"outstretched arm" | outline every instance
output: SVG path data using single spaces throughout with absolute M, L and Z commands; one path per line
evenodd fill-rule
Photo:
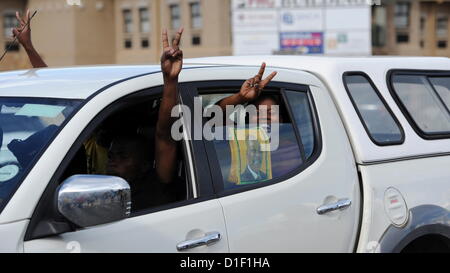
M 171 135 L 171 127 L 175 119 L 171 117 L 171 112 L 178 102 L 178 76 L 181 71 L 183 63 L 183 52 L 179 49 L 179 45 L 183 31 L 182 27 L 177 33 L 171 47 L 169 44 L 167 30 L 164 30 L 162 35 L 163 47 L 163 51 L 161 59 L 161 66 L 164 82 L 163 94 L 158 117 L 155 140 L 156 148 L 155 146 L 156 169 L 159 179 L 164 183 L 172 183 L 176 167 L 177 144 Z
M 47 67 L 47 65 L 42 59 L 38 53 L 35 49 L 32 43 L 31 37 L 30 12 L 28 9 L 26 15 L 21 19 L 19 12 L 16 12 L 16 16 L 20 24 L 20 26 L 13 29 L 13 36 L 17 38 L 20 44 L 23 46 L 27 53 L 30 61 L 33 67 L 34 68 L 38 68 Z

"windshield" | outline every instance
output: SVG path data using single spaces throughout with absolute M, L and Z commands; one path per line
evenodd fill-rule
M 0 98 L 0 207 L 0 213 L 21 183 L 27 173 L 34 164 L 45 148 L 54 137 L 67 119 L 81 102 L 77 100 L 49 99 L 31 98 Z

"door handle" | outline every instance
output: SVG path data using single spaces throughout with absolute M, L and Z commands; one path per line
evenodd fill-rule
M 218 232 L 208 232 L 210 233 L 206 233 L 204 237 L 197 239 L 190 240 L 182 242 L 178 244 L 177 245 L 177 250 L 179 251 L 183 251 L 191 249 L 202 246 L 208 246 L 217 242 L 221 240 L 221 234 Z
M 338 201 L 338 202 L 330 204 L 323 205 L 318 208 L 317 207 L 317 212 L 320 216 L 321 215 L 334 211 L 339 210 L 343 210 L 351 206 L 351 200 L 349 199 L 342 199 Z

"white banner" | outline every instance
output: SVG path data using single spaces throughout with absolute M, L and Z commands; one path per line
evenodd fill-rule
M 280 32 L 295 31 L 324 31 L 324 24 L 323 9 L 314 9 L 292 10 L 288 10 L 284 9 L 280 11 Z

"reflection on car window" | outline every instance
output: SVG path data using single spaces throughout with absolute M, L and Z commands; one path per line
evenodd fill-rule
M 429 79 L 432 84 L 438 93 L 448 110 L 450 110 L 450 77 L 430 77 Z
M 37 158 L 44 148 L 52 139 L 62 124 L 76 108 L 81 102 L 73 100 L 47 99 L 30 99 L 8 98 L 0 98 L 0 143 L 1 147 L 0 152 L 0 209 L 4 206 L 17 186 L 21 181 L 25 172 L 32 167 L 31 165 Z
M 292 124 L 288 123 L 279 124 L 279 143 L 277 148 L 272 151 L 269 149 L 262 149 L 262 145 L 268 144 L 260 139 L 254 140 L 248 136 L 244 139 L 214 140 L 214 143 L 219 162 L 224 183 L 224 189 L 231 189 L 250 184 L 265 182 L 290 173 L 302 164 L 302 159 L 300 150 Z M 239 129 L 227 127 L 224 131 L 242 130 L 246 130 L 251 132 L 257 130 L 265 130 L 261 128 L 251 128 Z
M 442 101 L 445 101 L 447 97 L 440 98 L 439 94 L 444 93 L 443 87 L 446 85 L 440 85 L 438 80 L 432 80 L 437 88 L 438 92 L 435 91 L 426 76 L 410 75 L 394 75 L 392 78 L 393 87 L 396 94 L 410 115 L 414 122 L 421 131 L 428 134 L 450 133 L 450 116 L 448 110 Z
M 293 113 L 293 118 L 297 125 L 302 142 L 304 148 L 305 156 L 307 159 L 311 157 L 313 153 L 314 149 L 314 133 L 313 120 L 311 114 L 311 110 L 307 94 L 304 92 L 290 91 L 286 91 L 286 94 L 288 102 L 289 103 Z
M 400 128 L 375 90 L 366 77 L 362 75 L 346 75 L 344 78 L 344 82 L 348 90 L 350 97 L 354 104 L 368 132 L 373 140 L 378 144 L 384 144 L 397 143 L 402 140 L 403 136 Z

